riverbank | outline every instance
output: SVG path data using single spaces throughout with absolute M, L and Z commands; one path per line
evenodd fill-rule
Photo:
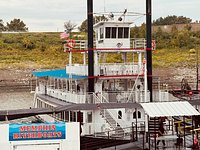
M 39 71 L 39 68 L 38 70 L 28 69 L 0 69 L 0 91 L 1 93 L 8 92 L 17 92 L 17 91 L 21 92 L 25 91 L 30 92 L 35 90 L 35 86 L 36 82 L 35 83 L 35 78 L 32 77 L 32 72 L 35 71 Z M 196 68 L 153 68 L 153 84 L 157 84 L 159 78 L 159 82 L 161 86 L 167 86 L 168 89 L 180 88 L 181 86 L 181 81 L 183 78 L 187 79 L 193 89 L 196 85 L 197 74 L 196 76 Z

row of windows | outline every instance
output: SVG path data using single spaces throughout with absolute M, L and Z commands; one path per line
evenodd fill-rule
M 81 112 L 68 111 L 64 111 L 59 113 L 52 115 L 53 114 L 49 115 L 61 121 L 72 122 L 76 122 L 78 121 L 78 117 L 80 117 L 82 123 L 83 121 L 83 113 Z M 37 107 L 40 108 L 49 108 L 53 109 L 54 107 L 50 105 L 39 100 L 37 100 Z M 80 113 L 82 114 L 79 114 Z
M 80 112 L 67 111 L 62 112 L 57 114 L 54 115 L 56 116 L 50 115 L 52 116 L 59 120 L 64 121 L 76 122 L 77 120 L 77 118 L 79 114 L 78 113 Z M 53 106 L 47 104 L 42 102 L 43 101 L 38 100 L 37 103 L 38 107 L 40 108 L 44 107 L 42 108 L 49 108 L 53 109 Z M 92 113 L 88 113 L 87 115 L 88 121 L 88 123 L 91 123 L 92 121 Z M 123 115 L 122 117 L 122 111 L 118 111 L 118 119 L 122 119 Z M 141 112 L 139 111 L 137 111 L 137 117 L 139 120 L 141 117 Z M 83 122 L 83 115 L 82 111 L 80 115 L 81 119 L 81 122 Z M 133 113 L 133 119 L 136 119 L 136 111 L 134 112 Z
M 106 27 L 105 39 L 106 38 L 129 38 L 129 28 L 127 27 Z M 104 28 L 100 28 L 100 39 L 103 39 L 104 37 Z

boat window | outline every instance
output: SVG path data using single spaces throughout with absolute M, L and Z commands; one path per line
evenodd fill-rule
M 92 112 L 88 112 L 87 115 L 87 119 L 88 123 L 91 123 L 92 121 Z
M 136 119 L 136 110 L 133 114 L 133 119 Z
M 122 119 L 122 111 L 118 111 L 118 119 Z
M 67 111 L 65 111 L 65 121 L 69 122 L 69 112 Z
M 136 110 L 133 114 L 133 119 L 136 119 Z M 138 118 L 141 118 L 141 112 L 139 110 L 137 116 L 138 114 Z
M 106 38 L 110 38 L 111 36 L 111 27 L 106 27 Z
M 116 32 L 117 28 L 115 27 L 113 27 L 112 30 L 112 38 L 116 38 Z
M 123 38 L 123 29 L 124 28 L 120 27 L 118 29 L 118 38 Z
M 129 28 L 127 27 L 125 28 L 124 29 L 124 38 L 129 38 Z
M 141 113 L 142 112 L 138 111 L 138 118 L 141 118 Z
M 64 117 L 64 112 L 61 112 L 61 120 L 62 120 L 66 119 Z
M 72 122 L 76 122 L 76 112 L 70 111 L 70 121 Z
M 100 39 L 103 39 L 104 37 L 104 28 L 100 28 Z

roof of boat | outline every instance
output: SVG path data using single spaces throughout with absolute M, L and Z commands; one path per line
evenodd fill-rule
M 141 103 L 142 106 L 147 114 L 151 117 L 155 117 L 172 116 L 191 116 L 200 115 L 200 113 L 187 101 L 173 101 L 169 102 L 161 102 Z
M 52 70 L 44 71 L 36 72 L 32 72 L 33 75 L 37 77 L 51 77 L 62 78 L 66 78 L 79 79 L 83 79 L 87 78 L 87 76 L 73 75 L 72 75 L 66 73 L 66 69 L 62 69 L 58 70 Z

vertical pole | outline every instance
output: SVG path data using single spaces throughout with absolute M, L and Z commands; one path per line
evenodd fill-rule
M 132 124 L 132 142 L 135 142 L 136 141 L 135 136 L 133 124 L 133 121 Z
M 147 87 L 148 85 L 147 81 L 148 83 L 147 78 L 147 68 L 146 70 L 147 66 L 146 59 L 144 64 L 143 62 L 144 68 L 144 88 L 145 96 L 144 94 L 145 98 L 144 96 L 144 102 L 147 102 Z M 148 100 L 148 102 L 149 102 L 149 101 Z
M 143 150 L 145 149 L 145 131 L 143 131 Z
M 151 0 L 146 0 L 146 36 L 147 46 L 146 44 L 147 50 L 147 56 L 146 54 L 147 60 L 147 72 L 148 78 L 147 76 L 148 85 L 148 89 L 150 93 L 150 102 L 154 101 L 153 100 L 152 95 L 152 43 L 151 45 L 152 41 L 152 37 L 151 18 L 152 13 L 151 8 Z
M 150 119 L 148 115 L 148 133 L 147 131 L 148 135 L 148 145 L 149 143 L 148 147 L 149 145 L 149 150 L 150 150 L 150 132 L 149 119 Z
M 154 138 L 155 150 L 156 150 L 157 146 L 156 143 L 157 145 L 156 140 L 156 133 L 157 135 L 156 126 L 156 118 L 154 116 Z
M 185 132 L 185 125 L 186 121 L 185 123 L 186 119 L 185 121 L 185 116 L 183 116 L 184 128 L 184 147 L 186 147 L 186 139 L 185 135 L 186 137 Z
M 196 116 L 192 116 L 192 142 L 193 142 L 192 146 L 194 147 L 194 117 Z
M 198 93 L 198 83 L 199 83 L 198 79 L 199 81 L 198 76 L 199 72 L 198 67 L 198 48 L 196 51 L 196 79 L 197 77 L 196 81 L 197 79 L 196 84 L 196 89 Z
M 94 77 L 93 79 L 94 73 L 94 61 L 93 44 L 93 0 L 87 0 L 87 11 L 88 27 L 88 91 L 90 92 L 94 92 Z
M 70 110 L 68 114 L 69 116 L 69 122 L 71 122 L 71 117 L 70 116 L 71 112 Z
M 138 141 L 138 125 L 137 127 L 138 119 L 138 112 L 137 108 L 135 108 L 136 116 L 136 141 Z

